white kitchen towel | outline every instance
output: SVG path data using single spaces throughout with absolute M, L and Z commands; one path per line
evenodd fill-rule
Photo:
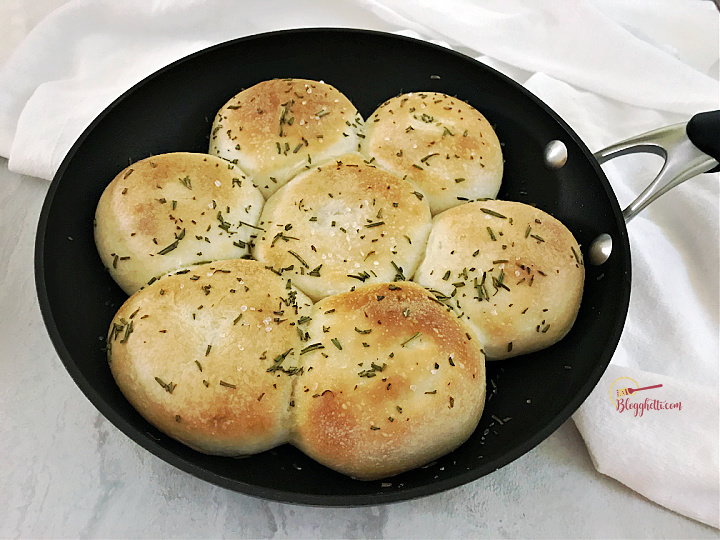
M 575 422 L 587 445 L 593 462 L 599 472 L 618 479 L 629 487 L 677 512 L 717 527 L 719 474 L 718 476 L 718 423 L 717 392 L 712 386 L 686 382 L 649 372 L 611 364 L 594 390 L 574 418 Z M 618 391 L 656 386 L 661 386 L 618 397 Z M 698 425 L 707 427 L 697 430 Z
M 355 27 L 397 32 L 445 44 L 493 66 L 526 86 L 558 112 L 594 150 L 640 132 L 685 120 L 698 111 L 718 108 L 718 12 L 708 0 L 553 0 L 315 0 L 301 3 L 279 0 L 258 3 L 215 0 L 74 0 L 50 15 L 32 31 L 0 70 L 0 155 L 8 156 L 11 170 L 50 179 L 76 138 L 102 109 L 129 87 L 163 65 L 206 46 L 245 35 L 291 27 Z M 608 375 L 574 417 L 599 471 L 615 478 L 662 505 L 718 528 L 717 435 L 718 386 L 718 174 L 701 176 L 673 190 L 636 218 L 629 228 L 633 258 L 633 288 L 627 323 Z M 638 421 L 596 397 L 609 390 L 607 377 L 626 373 L 643 385 L 656 375 L 666 382 L 662 390 L 673 390 L 672 398 L 688 404 L 674 417 L 663 411 L 649 411 Z M 621 203 L 627 204 L 654 175 L 659 163 L 656 158 L 615 160 L 604 167 Z M 672 452 L 649 452 L 648 446 L 659 440 L 673 440 Z M 633 460 L 615 458 L 612 449 L 618 439 Z M 702 448 L 711 454 L 706 460 L 691 458 Z M 702 444 L 688 433 L 703 433 Z M 658 478 L 671 473 L 659 489 Z M 698 382 L 707 388 L 696 392 Z

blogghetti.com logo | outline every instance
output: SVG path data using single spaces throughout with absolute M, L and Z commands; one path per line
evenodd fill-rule
M 610 399 L 615 409 L 620 413 L 631 412 L 636 417 L 642 417 L 646 411 L 678 411 L 682 410 L 682 402 L 669 402 L 665 400 L 657 398 L 657 389 L 662 388 L 662 384 L 649 385 L 641 387 L 634 379 L 627 377 L 620 377 L 613 382 L 610 388 Z

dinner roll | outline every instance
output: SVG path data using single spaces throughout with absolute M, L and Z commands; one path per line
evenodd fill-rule
M 446 211 L 435 217 L 425 257 L 413 278 L 416 282 L 434 291 L 439 300 L 452 307 L 474 327 L 483 344 L 488 360 L 502 359 L 536 351 L 554 344 L 565 336 L 575 321 L 583 292 L 584 268 L 580 249 L 571 232 L 555 218 L 537 208 L 517 202 L 490 200 L 468 203 Z
M 204 261 L 244 257 L 248 254 L 250 238 L 258 232 L 255 226 L 264 202 L 262 195 L 239 168 L 214 156 L 180 152 L 154 156 L 135 163 L 120 172 L 104 190 L 97 207 L 95 217 L 95 240 L 101 259 L 111 275 L 126 293 L 132 294 L 152 280 L 173 270 Z
M 422 256 L 432 221 L 426 198 L 407 182 L 366 162 L 359 153 L 346 155 L 301 174 L 268 199 L 259 223 L 263 229 L 254 246 L 253 256 L 289 278 L 314 300 L 350 289 L 363 283 L 388 282 L 409 278 L 414 272 Z
M 361 145 L 363 153 L 375 159 L 378 165 L 415 183 L 428 198 L 433 215 L 469 199 L 496 197 L 500 186 L 503 172 L 503 159 L 500 144 L 492 127 L 482 114 L 465 102 L 441 93 L 429 92 L 416 92 L 401 95 L 387 101 L 376 110 L 366 123 L 366 137 Z
M 363 129 L 363 119 L 349 99 L 329 84 L 305 79 L 275 79 L 262 82 L 237 94 L 222 107 L 215 117 L 210 138 L 209 152 L 237 164 L 249 173 L 266 198 L 299 172 L 347 152 L 357 151 Z
M 481 345 L 471 329 L 421 287 L 411 282 L 363 285 L 354 291 L 325 298 L 313 307 L 310 320 L 300 326 L 307 333 L 302 352 L 304 375 L 296 380 L 291 442 L 312 458 L 335 470 L 360 480 L 372 480 L 394 475 L 425 464 L 457 448 L 472 434 L 480 419 L 485 399 L 485 366 Z
M 255 261 L 229 260 L 201 265 L 164 277 L 129 298 L 113 318 L 107 341 L 107 353 L 112 373 L 121 391 L 142 416 L 164 433 L 201 452 L 231 456 L 253 454 L 286 442 L 290 426 L 289 412 L 293 380 L 302 372 L 298 364 L 301 343 L 296 324 L 311 305 L 305 295 Z

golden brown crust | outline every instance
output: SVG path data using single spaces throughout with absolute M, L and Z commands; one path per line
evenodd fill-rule
M 430 211 L 426 200 L 412 185 L 389 173 L 367 163 L 359 153 L 346 155 L 300 175 L 268 199 L 259 223 L 264 230 L 256 240 L 253 256 L 288 277 L 312 298 L 317 299 L 336 293 L 346 291 L 363 283 L 387 282 L 412 276 L 422 256 L 431 223 Z
M 581 251 L 571 232 L 559 221 L 541 210 L 518 202 L 490 200 L 470 203 L 449 210 L 435 217 L 424 259 L 413 280 L 436 292 L 441 300 L 452 307 L 475 328 L 483 343 L 487 359 L 501 359 L 528 353 L 550 346 L 566 335 L 576 318 L 582 296 L 584 276 Z
M 285 442 L 290 428 L 289 410 L 293 380 L 299 373 L 299 351 L 302 346 L 297 329 L 297 321 L 310 308 L 310 299 L 257 262 L 244 260 L 217 261 L 164 277 L 131 297 L 115 315 L 108 337 L 108 356 L 111 370 L 120 389 L 134 407 L 151 423 L 162 431 L 201 452 L 233 456 L 259 452 Z
M 302 359 L 305 373 L 297 382 L 295 392 L 294 425 L 291 442 L 313 458 L 329 467 L 358 479 L 369 480 L 394 475 L 429 462 L 461 445 L 476 427 L 483 409 L 485 394 L 485 369 L 481 345 L 468 328 L 420 286 L 411 282 L 363 285 L 354 291 L 325 298 L 314 306 L 310 321 L 300 326 L 308 334 Z
M 340 91 L 325 83 L 302 79 L 274 79 L 259 83 L 237 94 L 224 105 L 215 117 L 210 139 L 210 153 L 236 163 L 249 173 L 265 197 L 269 196 L 296 174 L 308 168 L 345 153 L 357 150 L 363 128 L 363 120 L 353 104 Z
M 211 155 L 179 152 L 154 156 L 135 163 L 120 172 L 105 189 L 97 206 L 94 231 L 96 244 L 103 263 L 125 292 L 132 294 L 151 280 L 168 272 L 203 261 L 238 258 L 248 254 L 250 238 L 258 232 L 253 228 L 259 217 L 264 201 L 261 194 L 237 167 Z
M 495 197 L 499 191 L 503 170 L 503 162 L 500 144 L 492 127 L 482 114 L 465 102 L 441 93 L 429 92 L 416 92 L 401 95 L 389 100 L 378 108 L 366 122 L 366 137 L 362 143 L 362 153 L 376 159 L 378 165 L 413 182 L 428 198 L 433 215 L 462 202 L 458 197 L 469 199 Z

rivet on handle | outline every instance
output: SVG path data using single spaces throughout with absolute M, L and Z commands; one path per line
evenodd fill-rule
M 546 146 L 544 152 L 544 158 L 546 166 L 551 169 L 556 170 L 561 168 L 566 164 L 568 155 L 566 146 L 561 140 L 551 140 Z

